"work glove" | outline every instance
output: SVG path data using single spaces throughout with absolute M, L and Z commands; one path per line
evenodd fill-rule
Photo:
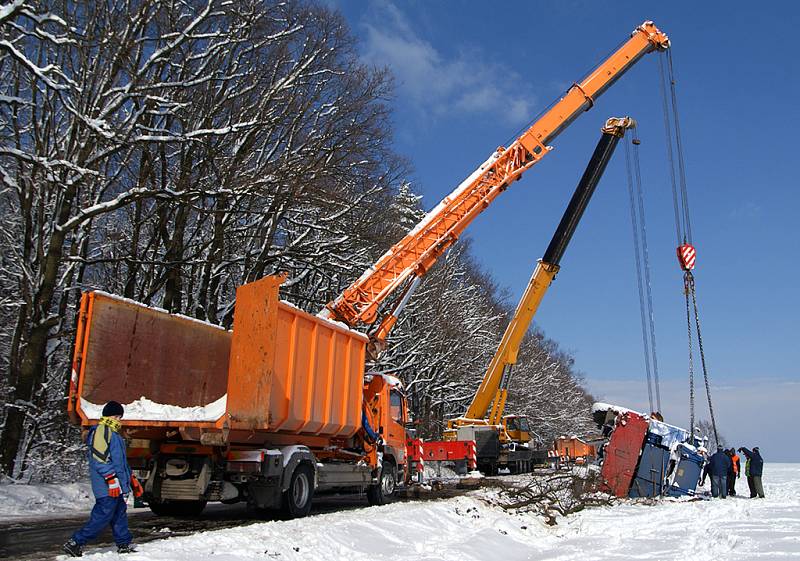
M 141 497 L 144 492 L 143 488 L 141 484 L 136 477 L 132 473 L 130 482 L 131 484 L 131 488 L 135 498 Z
M 108 492 L 110 497 L 115 498 L 120 496 L 121 492 L 121 487 L 118 479 L 115 474 L 111 474 L 105 478 L 106 482 L 108 486 Z

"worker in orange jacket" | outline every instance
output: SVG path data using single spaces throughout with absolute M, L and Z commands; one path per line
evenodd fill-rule
M 727 452 L 731 459 L 731 464 L 732 466 L 727 479 L 728 489 L 728 495 L 736 495 L 735 486 L 736 479 L 740 477 L 741 473 L 740 459 L 733 447 Z

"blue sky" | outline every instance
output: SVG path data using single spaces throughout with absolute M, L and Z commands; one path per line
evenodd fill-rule
M 500 9 L 487 3 L 415 1 L 403 2 L 331 1 L 345 16 L 359 42 L 359 52 L 367 63 L 391 68 L 397 81 L 393 106 L 397 151 L 409 158 L 413 167 L 412 182 L 429 209 L 468 175 L 499 145 L 505 144 L 539 112 L 615 48 L 642 20 L 651 19 L 672 39 L 694 240 L 698 253 L 696 277 L 704 340 L 719 430 L 735 445 L 760 445 L 768 461 L 800 461 L 800 450 L 784 446 L 798 439 L 790 431 L 800 399 L 800 348 L 796 323 L 800 302 L 796 288 L 800 268 L 796 131 L 800 126 L 800 68 L 786 23 L 800 20 L 800 3 L 761 3 L 757 11 L 747 4 L 684 2 L 505 2 Z M 639 123 L 663 410 L 668 421 L 688 425 L 688 356 L 682 278 L 675 256 L 675 232 L 656 54 L 645 57 L 554 142 L 555 150 L 500 197 L 468 230 L 477 257 L 516 302 L 554 230 L 599 137 L 599 128 L 609 116 L 632 115 Z M 574 355 L 591 391 L 604 400 L 646 410 L 647 400 L 623 150 L 619 147 L 562 261 L 562 269 L 537 314 L 536 324 Z M 708 417 L 702 391 L 698 400 L 698 418 Z

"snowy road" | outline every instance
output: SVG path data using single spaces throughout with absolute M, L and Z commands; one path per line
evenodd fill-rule
M 55 559 L 62 553 L 61 546 L 87 519 L 89 511 L 67 517 L 50 518 L 18 516 L 8 521 L 0 517 L 0 559 L 12 559 L 16 561 L 27 561 Z M 232 505 L 213 504 L 208 506 L 200 517 L 184 519 L 154 516 L 147 508 L 129 510 L 129 527 L 137 544 L 179 536 L 187 536 L 203 531 L 234 527 L 241 528 L 261 522 L 269 516 L 253 514 L 244 504 Z M 315 502 L 312 515 L 333 512 L 340 512 L 366 507 L 365 497 L 341 496 L 330 496 Z M 111 534 L 107 529 L 90 550 L 108 550 L 114 544 Z
M 53 560 L 62 552 L 61 546 L 86 520 L 93 503 L 87 483 L 62 486 L 0 486 L 0 559 L 12 559 L 16 561 Z M 179 536 L 187 536 L 206 531 L 234 527 L 241 528 L 271 519 L 279 519 L 281 515 L 258 514 L 251 511 L 243 504 L 231 505 L 212 504 L 198 517 L 184 519 L 154 516 L 147 508 L 129 509 L 129 527 L 137 544 Z M 351 496 L 329 495 L 315 499 L 311 516 L 334 512 L 340 513 L 367 507 L 367 501 L 365 496 Z M 114 543 L 109 529 L 88 550 L 109 550 Z M 449 496 L 466 493 L 466 490 L 448 489 L 440 493 Z M 52 500 L 48 502 L 44 500 L 49 493 Z
M 55 559 L 58 554 L 62 553 L 61 546 L 87 519 L 87 513 L 66 518 L 30 519 L 23 519 L 10 522 L 0 521 L 0 558 L 18 560 Z M 210 528 L 225 528 L 253 523 L 252 516 L 248 514 L 244 507 L 226 507 L 222 505 L 214 505 L 200 518 L 183 520 L 157 517 L 145 509 L 138 510 L 129 514 L 129 525 L 135 540 L 139 543 L 165 538 L 176 535 L 188 535 Z M 101 535 L 96 545 L 100 547 L 114 544 L 109 530 Z
M 768 464 L 765 469 L 766 499 L 751 500 L 741 496 L 724 500 L 685 502 L 663 501 L 656 505 L 626 504 L 587 510 L 560 520 L 556 527 L 549 527 L 532 515 L 510 514 L 481 500 L 481 489 L 470 495 L 432 502 L 411 502 L 326 513 L 299 520 L 265 522 L 142 543 L 138 553 L 124 557 L 124 561 L 195 561 L 203 558 L 218 561 L 277 560 L 286 561 L 347 559 L 353 561 L 411 560 L 464 561 L 498 559 L 505 561 L 526 560 L 622 559 L 716 561 L 723 559 L 800 559 L 800 464 Z M 106 561 L 123 559 L 107 547 L 94 547 L 84 559 Z M 747 489 L 743 480 L 737 484 L 741 492 Z

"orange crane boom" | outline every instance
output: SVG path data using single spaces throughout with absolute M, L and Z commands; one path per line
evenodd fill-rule
M 548 144 L 582 113 L 592 107 L 596 98 L 618 79 L 645 54 L 657 50 L 666 50 L 670 45 L 668 37 L 649 20 L 634 30 L 628 40 L 580 82 L 573 85 L 562 97 L 507 148 L 500 147 L 474 172 L 443 200 L 410 232 L 381 257 L 378 261 L 323 310 L 323 315 L 353 327 L 360 324 L 372 324 L 376 321 L 379 309 L 386 299 L 405 284 L 404 292 L 392 311 L 384 316 L 371 338 L 376 345 L 382 345 L 397 320 L 397 316 L 421 278 L 444 252 L 455 242 L 463 231 L 495 198 L 552 149 Z M 405 283 L 413 275 L 417 276 L 413 283 Z

